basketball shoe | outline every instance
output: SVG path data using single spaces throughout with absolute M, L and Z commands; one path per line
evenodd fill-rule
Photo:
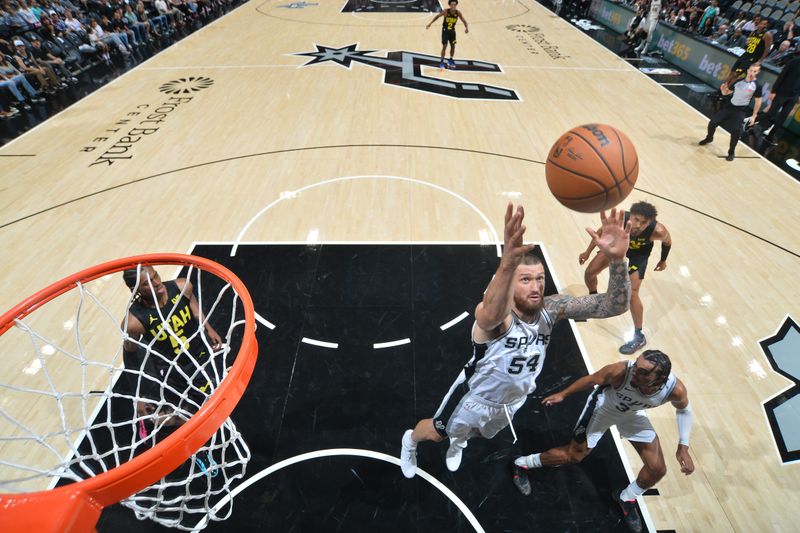
M 405 477 L 410 479 L 414 477 L 416 473 L 417 463 L 417 458 L 416 443 L 414 443 L 411 437 L 413 430 L 409 429 L 404 433 L 401 444 L 401 454 L 400 458 L 401 462 L 401 469 Z
M 619 489 L 612 492 L 612 498 L 620 507 L 623 513 L 623 520 L 628 528 L 635 533 L 641 533 L 642 529 L 642 521 L 637 508 L 636 502 L 635 500 L 629 501 L 622 500 L 620 497 L 623 489 Z

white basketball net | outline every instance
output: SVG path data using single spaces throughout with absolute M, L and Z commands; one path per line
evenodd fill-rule
M 190 279 L 203 320 L 194 331 L 186 331 L 186 300 L 177 299 L 162 312 L 157 306 L 150 311 L 157 316 L 144 327 L 155 327 L 159 334 L 150 341 L 128 337 L 129 313 L 139 291 L 159 301 L 148 269 L 137 266 L 138 282 L 131 293 L 117 273 L 85 284 L 75 283 L 75 288 L 38 309 L 0 337 L 0 352 L 5 360 L 0 380 L 0 492 L 29 492 L 53 488 L 56 484 L 90 478 L 124 463 L 158 443 L 195 414 L 221 383 L 234 361 L 244 321 L 235 319 L 241 308 L 238 296 L 225 281 L 191 266 L 185 279 Z M 229 505 L 222 516 L 208 512 L 218 500 L 229 494 L 232 481 L 243 478 L 251 452 L 229 417 L 211 438 L 179 468 L 151 486 L 121 502 L 141 519 L 148 518 L 166 526 L 187 530 L 195 529 L 207 515 L 212 520 L 225 520 L 233 510 Z M 138 346 L 137 365 L 123 366 L 123 344 L 125 340 Z M 223 340 L 222 346 L 214 350 L 205 327 L 213 323 Z M 207 306 L 203 298 L 203 282 L 210 286 L 214 302 Z M 119 302 L 116 312 L 100 300 Z M 175 349 L 169 352 L 164 349 L 167 339 Z M 127 307 L 121 312 L 123 299 L 127 298 Z

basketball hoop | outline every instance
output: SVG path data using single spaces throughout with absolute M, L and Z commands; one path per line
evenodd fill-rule
M 0 336 L 15 335 L 33 342 L 35 354 L 32 363 L 17 374 L 13 368 L 0 378 L 0 396 L 30 398 L 26 413 L 8 412 L 6 397 L 0 406 L 0 451 L 4 445 L 26 448 L 39 445 L 63 463 L 59 466 L 24 465 L 0 452 L 1 473 L 18 472 L 9 478 L 0 475 L 0 531 L 49 532 L 76 532 L 93 531 L 103 508 L 120 501 L 136 511 L 137 517 L 158 519 L 160 490 L 153 485 L 187 464 L 190 472 L 211 478 L 221 472 L 225 491 L 234 479 L 242 478 L 249 453 L 229 416 L 240 399 L 252 374 L 257 356 L 253 302 L 243 282 L 227 268 L 204 258 L 180 254 L 149 254 L 110 261 L 62 279 L 21 302 L 0 317 Z M 121 421 L 111 416 L 111 401 L 140 401 L 140 397 L 119 394 L 115 389 L 118 378 L 125 373 L 153 381 L 152 376 L 121 367 L 122 341 L 130 341 L 119 324 L 124 315 L 108 309 L 87 286 L 92 282 L 98 284 L 98 292 L 125 291 L 121 278 L 114 276 L 114 284 L 107 287 L 102 284 L 119 271 L 162 265 L 188 266 L 188 277 L 196 275 L 195 289 L 203 315 L 202 284 L 223 285 L 201 325 L 204 329 L 213 312 L 230 317 L 224 336 L 229 342 L 217 351 L 209 350 L 204 370 L 209 374 L 210 393 L 190 411 L 178 413 L 179 407 L 170 407 L 183 418 L 178 426 L 170 428 L 162 441 L 154 434 L 161 429 L 154 415 L 131 415 Z M 76 317 L 63 323 L 63 329 L 75 329 L 68 339 L 77 343 L 77 350 L 64 343 L 53 348 L 46 335 L 35 331 L 37 317 L 44 305 L 75 289 L 79 300 Z M 34 432 L 32 418 L 42 413 L 41 405 L 54 404 L 58 407 L 59 431 Z M 71 365 L 79 372 L 80 392 L 64 391 L 53 386 L 64 382 L 61 375 L 51 373 L 47 365 Z M 87 346 L 104 335 L 117 344 L 116 353 L 103 353 Z M 225 471 L 226 464 L 211 456 L 221 450 L 235 452 L 235 476 Z M 80 405 L 85 427 L 69 425 L 66 406 Z M 50 490 L 28 491 L 24 483 L 54 483 L 59 479 L 73 482 Z M 22 373 L 32 375 L 47 386 L 7 383 Z M 113 449 L 100 449 L 91 432 L 96 431 L 104 435 L 110 433 Z M 91 446 L 96 456 L 88 467 L 78 451 L 83 446 Z M 136 432 L 136 428 L 155 420 L 151 436 Z M 81 319 L 95 313 L 102 319 L 82 328 Z M 210 346 L 203 329 L 193 335 L 202 346 Z M 122 428 L 132 444 L 113 441 Z M 94 421 L 103 408 L 108 411 L 107 420 Z M 105 315 L 117 329 L 102 327 Z M 229 343 L 233 337 L 240 348 L 235 354 Z M 201 448 L 208 451 L 187 462 Z M 56 453 L 57 445 L 63 445 L 68 452 Z M 161 405 L 165 403 L 164 383 L 161 387 Z M 223 295 L 231 297 L 230 306 L 222 302 Z M 209 508 L 207 502 L 201 511 L 204 517 Z M 135 297 L 128 296 L 128 311 Z M 85 414 L 96 404 L 94 415 Z M 241 310 L 245 319 L 235 320 Z M 146 495 L 136 502 L 136 493 Z M 89 384 L 92 374 L 100 377 Z M 60 298 L 53 307 L 62 307 Z M 142 443 L 151 438 L 152 445 Z M 104 390 L 88 390 L 100 386 Z

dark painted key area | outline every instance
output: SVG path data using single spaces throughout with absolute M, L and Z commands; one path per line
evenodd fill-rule
M 369 245 L 244 245 L 230 258 L 230 245 L 197 245 L 192 253 L 218 261 L 240 275 L 254 298 L 256 312 L 277 327 L 273 329 L 258 324 L 259 360 L 249 386 L 232 417 L 254 454 L 246 475 L 251 477 L 274 464 L 307 452 L 340 448 L 366 450 L 399 457 L 401 434 L 420 418 L 431 417 L 471 353 L 470 332 L 473 311 L 497 266 L 496 248 L 477 245 Z M 486 532 L 626 532 L 610 492 L 629 483 L 616 448 L 609 433 L 583 464 L 531 472 L 533 492 L 529 498 L 519 494 L 511 483 L 510 460 L 515 454 L 539 451 L 567 442 L 586 396 L 574 395 L 558 407 L 544 409 L 540 399 L 588 372 L 569 324 L 562 321 L 554 332 L 537 390 L 513 420 L 519 439 L 515 445 L 509 428 L 491 440 L 473 439 L 465 451 L 460 471 L 450 473 L 443 462 L 447 444 L 420 443 L 418 464 L 463 500 Z M 306 460 L 276 471 L 253 484 L 235 498 L 232 518 L 209 526 L 206 531 L 341 532 L 363 531 L 400 532 L 475 531 L 452 500 L 420 476 L 406 480 L 397 465 L 370 457 L 332 455 Z M 106 510 L 97 528 L 100 532 L 167 531 L 153 522 L 136 520 L 132 512 L 118 505 Z M 374 344 L 409 338 L 411 343 L 376 350 Z M 335 349 L 300 342 L 303 338 L 339 344 Z M 446 330 L 439 328 L 465 311 L 470 315 Z M 548 266 L 548 295 L 555 290 Z

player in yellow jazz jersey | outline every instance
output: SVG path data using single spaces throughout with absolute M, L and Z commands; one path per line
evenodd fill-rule
M 455 27 L 459 19 L 464 23 L 465 29 L 465 33 L 469 33 L 468 24 L 462 14 L 457 8 L 458 0 L 450 0 L 448 4 L 448 9 L 439 12 L 434 18 L 426 27 L 428 30 L 432 24 L 441 17 L 444 17 L 442 28 L 442 38 L 441 36 L 442 47 L 440 55 L 441 59 L 439 68 L 446 68 L 455 69 L 456 67 L 453 57 L 456 43 L 456 34 Z M 450 45 L 450 56 L 449 63 L 445 63 L 445 54 L 448 42 Z

